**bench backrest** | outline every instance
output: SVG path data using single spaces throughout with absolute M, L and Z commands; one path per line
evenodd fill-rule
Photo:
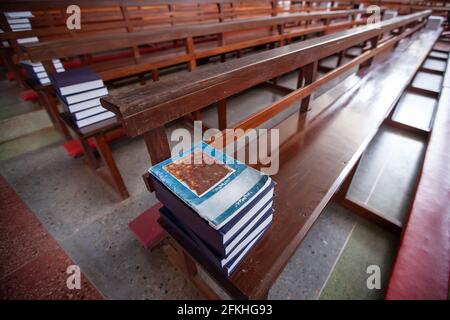
M 81 37 L 76 39 L 58 40 L 22 46 L 26 53 L 26 57 L 33 61 L 42 61 L 85 54 L 89 54 L 112 50 L 122 49 L 154 43 L 199 37 L 210 35 L 219 35 L 229 32 L 236 32 L 261 28 L 268 28 L 272 26 L 279 32 L 284 32 L 283 24 L 305 21 L 311 22 L 317 20 L 324 20 L 329 21 L 333 19 L 353 17 L 366 11 L 363 10 L 345 10 L 341 11 L 336 11 L 313 13 L 298 13 L 285 16 L 265 17 L 255 18 L 242 20 L 228 21 L 220 23 L 183 26 L 178 26 L 131 32 L 126 34 L 116 33 L 111 33 L 103 35 Z M 97 44 L 102 42 L 102 47 Z
M 350 6 L 342 6 L 327 8 L 307 5 L 299 7 L 295 5 L 286 7 L 282 5 L 277 1 L 269 0 L 258 1 L 252 0 L 237 1 L 233 0 L 194 0 L 190 1 L 164 0 L 156 1 L 150 0 L 134 1 L 130 0 L 124 1 L 107 1 L 97 0 L 91 1 L 81 0 L 76 3 L 81 8 L 82 18 L 82 28 L 78 30 L 68 30 L 66 26 L 67 14 L 66 10 L 71 1 L 5 1 L 0 4 L 1 12 L 10 11 L 33 10 L 34 17 L 30 19 L 33 29 L 28 31 L 10 32 L 0 35 L 0 40 L 11 40 L 21 38 L 37 36 L 42 41 L 63 38 L 72 38 L 88 34 L 99 34 L 112 31 L 125 32 L 167 26 L 218 22 L 262 16 L 275 16 L 280 13 L 327 10 L 350 9 Z M 3 30 L 9 31 L 8 25 L 2 25 Z
M 350 77 L 344 86 L 352 92 L 338 92 L 324 98 L 319 109 L 314 108 L 307 114 L 293 114 L 278 125 L 283 143 L 280 147 L 280 170 L 273 178 L 277 182 L 275 202 L 276 215 L 270 230 L 230 279 L 226 281 L 211 268 L 206 270 L 235 297 L 248 297 L 258 299 L 266 297 L 270 288 L 322 210 L 336 191 L 395 104 L 434 42 L 439 31 L 431 30 L 420 36 L 420 43 L 395 54 L 395 60 L 369 74 L 367 79 L 360 81 L 362 86 L 367 84 L 370 90 L 364 92 L 359 85 L 352 87 Z M 365 41 L 370 41 L 372 46 L 358 57 L 317 80 L 310 76 L 305 77 L 306 84 L 256 114 L 252 115 L 235 126 L 243 128 L 253 128 L 277 114 L 285 107 L 315 90 L 322 84 L 336 77 L 354 66 L 368 61 L 376 55 L 394 46 L 400 40 L 412 34 L 424 25 L 431 12 L 427 11 L 383 22 L 378 28 L 371 26 L 357 28 L 331 36 L 327 36 L 280 48 L 208 68 L 185 77 L 163 80 L 124 94 L 107 96 L 101 103 L 120 117 L 128 134 L 132 136 L 143 133 L 153 164 L 170 156 L 165 130 L 160 127 L 170 121 L 214 102 L 242 91 L 252 86 L 303 66 L 303 73 L 313 74 L 318 59 Z M 380 36 L 396 29 L 401 29 L 395 35 L 380 40 Z M 172 90 L 164 89 L 168 84 Z
M 255 127 L 297 100 L 307 96 L 320 85 L 344 72 L 348 69 L 369 59 L 379 52 L 376 47 L 378 41 L 383 34 L 399 28 L 403 29 L 410 25 L 420 23 L 430 15 L 430 11 L 423 12 L 400 17 L 382 22 L 379 26 L 369 25 L 289 45 L 200 70 L 192 74 L 187 74 L 153 83 L 117 96 L 109 96 L 101 101 L 104 106 L 114 112 L 121 118 L 128 135 L 136 136 L 157 128 L 192 112 L 196 111 L 256 85 L 306 66 L 305 72 L 314 75 L 317 71 L 318 60 L 369 40 L 374 49 L 357 58 L 351 65 L 341 67 L 317 81 L 313 80 L 314 76 L 310 76 L 309 86 L 285 99 L 280 100 L 263 112 L 257 115 L 252 115 L 247 121 L 237 125 L 244 128 Z

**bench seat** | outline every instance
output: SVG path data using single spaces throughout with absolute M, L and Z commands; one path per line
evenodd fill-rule
M 232 282 L 248 297 L 257 298 L 266 295 L 262 290 L 267 287 L 267 283 L 273 283 L 289 259 L 294 253 L 300 241 L 347 175 L 394 106 L 403 91 L 409 83 L 438 36 L 438 32 L 422 32 L 404 51 L 399 50 L 393 53 L 391 58 L 370 73 L 352 89 L 332 104 L 317 109 L 313 102 L 312 110 L 307 116 L 305 128 L 299 127 L 299 118 L 297 113 L 274 127 L 280 129 L 280 137 L 284 142 L 280 149 L 280 171 L 272 178 L 278 183 L 276 189 L 274 223 L 262 240 L 246 258 L 232 278 Z M 316 105 L 329 97 L 325 96 L 316 101 Z
M 441 94 L 430 139 L 426 153 L 423 167 L 413 204 L 404 232 L 401 239 L 400 247 L 389 282 L 386 295 L 387 300 L 409 299 L 418 300 L 430 299 L 435 300 L 439 299 L 444 300 L 448 299 L 449 294 L 450 260 L 450 145 L 448 139 L 450 135 L 450 87 L 444 87 Z
M 343 183 L 382 123 L 390 113 L 403 92 L 408 86 L 438 37 L 441 30 L 428 30 L 412 33 L 422 26 L 423 21 L 396 38 L 405 38 L 395 51 L 387 50 L 394 46 L 396 39 L 367 52 L 361 59 L 343 66 L 336 74 L 366 61 L 366 57 L 375 52 L 382 56 L 374 68 L 348 78 L 331 91 L 322 95 L 312 103 L 310 112 L 304 113 L 295 113 L 274 127 L 280 131 L 280 170 L 272 177 L 277 183 L 275 191 L 275 212 L 273 224 L 263 238 L 247 256 L 229 280 L 205 262 L 201 264 L 233 298 L 266 298 L 269 290 L 322 210 Z M 310 68 L 326 57 L 369 40 L 378 39 L 381 35 L 421 18 L 430 12 L 426 12 L 384 22 L 381 27 L 366 26 L 297 43 L 208 67 L 191 74 L 181 74 L 175 78 L 167 79 L 117 95 L 111 95 L 101 100 L 103 106 L 116 113 L 130 136 L 143 134 L 153 163 L 163 160 L 171 155 L 163 125 L 216 102 L 220 102 L 249 88 L 304 67 Z M 284 108 L 300 101 L 287 95 L 267 109 L 245 119 L 244 124 L 236 127 L 254 128 L 269 120 Z M 297 91 L 306 95 L 318 88 L 321 79 Z M 196 260 L 200 260 L 194 253 L 184 250 Z

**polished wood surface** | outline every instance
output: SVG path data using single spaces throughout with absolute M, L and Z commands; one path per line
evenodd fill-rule
M 412 300 L 433 299 L 447 300 L 450 282 L 450 155 L 449 139 L 450 135 L 450 86 L 444 84 L 441 91 L 436 115 L 427 149 L 418 187 L 415 194 L 412 208 L 409 215 L 408 222 L 400 243 L 400 247 L 389 282 L 385 299 L 393 300 L 404 299 Z
M 231 21 L 220 23 L 202 24 L 187 26 L 177 26 L 132 32 L 126 34 L 122 33 L 111 33 L 104 35 L 100 35 L 81 37 L 76 39 L 58 40 L 35 44 L 25 45 L 26 55 L 31 61 L 42 61 L 51 59 L 56 57 L 60 58 L 82 54 L 101 52 L 107 50 L 121 49 L 139 45 L 170 41 L 214 34 L 260 28 L 274 26 L 286 23 L 290 23 L 315 19 L 330 19 L 365 13 L 365 10 L 346 10 L 340 11 L 313 13 L 297 13 L 278 17 L 264 17 L 248 19 L 241 21 Z M 97 45 L 101 42 L 102 46 Z
M 102 104 L 117 114 L 125 126 L 128 135 L 135 136 L 162 125 L 251 87 L 297 69 L 333 54 L 379 36 L 390 31 L 417 21 L 428 16 L 431 12 L 427 11 L 382 22 L 379 28 L 368 25 L 326 36 L 305 41 L 245 57 L 198 71 L 193 74 L 185 74 L 175 79 L 169 79 L 149 84 L 141 88 L 119 95 L 111 95 L 106 98 L 102 99 Z
M 424 24 L 416 22 L 430 13 L 426 13 L 394 19 L 384 23 L 380 29 L 362 27 L 331 36 L 327 36 L 232 61 L 193 73 L 190 78 L 171 80 L 172 86 L 167 89 L 169 81 L 151 84 L 130 92 L 102 98 L 102 104 L 119 115 L 128 134 L 132 136 L 152 131 L 171 121 L 258 84 L 312 63 L 318 59 L 371 39 L 391 30 L 412 24 L 410 28 L 384 41 L 371 41 L 372 45 L 360 58 L 355 59 L 357 64 L 365 62 L 377 55 L 384 54 L 389 56 L 372 70 L 366 71 L 367 75 L 349 77 L 332 92 L 323 95 L 312 103 L 309 112 L 296 113 L 274 127 L 280 130 L 281 146 L 279 152 L 280 170 L 273 178 L 276 182 L 275 213 L 273 225 L 265 236 L 245 259 L 230 279 L 226 279 L 209 266 L 202 266 L 235 298 L 265 298 L 272 285 L 322 210 L 341 185 L 382 123 L 391 112 L 402 93 L 406 89 L 439 35 L 440 31 L 423 31 L 406 39 Z M 295 99 L 285 101 L 292 103 L 310 93 L 317 80 L 293 92 Z M 170 149 L 161 147 L 152 151 L 161 159 L 170 157 Z M 386 53 L 399 39 L 405 39 L 403 44 L 390 54 Z M 344 64 L 334 76 L 353 64 Z M 266 114 L 265 120 L 269 120 L 275 114 Z M 153 135 L 154 140 L 161 139 L 158 135 Z

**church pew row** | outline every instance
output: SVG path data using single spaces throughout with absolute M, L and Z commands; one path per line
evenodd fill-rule
M 381 0 L 365 0 L 356 2 L 362 3 L 366 5 L 366 6 L 373 5 L 383 6 L 384 8 L 397 11 L 401 14 L 408 14 L 419 11 L 424 10 L 431 10 L 433 13 L 433 15 L 439 15 L 447 17 L 450 11 L 450 7 L 447 2 L 439 1 L 419 1 L 415 0 L 409 1 L 399 1 L 391 0 L 385 1 Z
M 265 299 L 271 287 L 322 210 L 332 197 L 346 192 L 344 182 L 350 176 L 363 152 L 410 82 L 439 35 L 439 30 L 428 30 L 415 33 L 423 27 L 431 10 L 382 22 L 379 28 L 365 26 L 275 49 L 210 67 L 192 74 L 149 84 L 126 93 L 108 96 L 102 99 L 102 105 L 118 115 L 128 136 L 143 135 L 153 164 L 166 159 L 171 155 L 164 127 L 167 123 L 216 103 L 218 108 L 219 122 L 228 127 L 223 121 L 226 114 L 226 99 L 247 89 L 298 69 L 299 75 L 299 87 L 272 104 L 236 124 L 232 128 L 251 129 L 262 125 L 284 110 L 301 101 L 300 112 L 290 116 L 273 127 L 280 130 L 281 145 L 279 150 L 280 170 L 272 177 L 277 183 L 275 199 L 275 214 L 273 224 L 266 235 L 249 254 L 231 277 L 226 278 L 205 261 L 201 265 L 231 297 L 242 299 Z M 218 297 L 200 277 L 194 261 L 200 262 L 195 253 L 185 251 L 182 245 L 171 238 L 165 245 L 166 252 L 187 271 L 188 278 L 208 297 Z M 318 60 L 366 41 L 372 45 L 361 55 L 317 79 Z M 362 75 L 348 78 L 329 94 L 325 94 L 310 104 L 308 98 L 317 88 L 359 65 Z M 226 133 L 215 137 L 212 143 L 216 148 L 235 141 L 234 137 L 227 137 Z M 375 56 L 388 53 L 390 58 L 367 70 Z M 383 41 L 382 35 L 397 29 L 401 31 Z M 397 43 L 403 39 L 407 42 L 398 48 Z M 389 225 L 382 217 L 376 217 Z
M 438 101 L 431 131 L 428 136 L 428 142 L 423 165 L 406 226 L 401 237 L 400 246 L 387 289 L 386 299 L 391 300 L 407 299 L 418 300 L 430 299 L 435 300 L 447 300 L 449 295 L 450 275 L 450 159 L 450 147 L 448 140 L 450 133 L 450 75 L 449 50 L 441 51 L 433 51 L 430 55 L 434 61 L 438 58 L 447 63 L 447 68 L 445 75 L 441 68 L 435 68 L 431 69 L 425 65 L 423 70 L 427 70 L 430 74 L 444 76 L 442 87 L 438 89 L 438 94 L 434 94 Z M 434 46 L 440 48 L 443 46 Z
M 72 4 L 68 1 L 18 1 L 1 1 L 0 6 L 0 27 L 4 32 L 0 34 L 0 43 L 7 42 L 13 47 L 15 54 L 21 51 L 16 39 L 31 37 L 38 37 L 41 42 L 57 39 L 116 32 L 131 32 L 137 30 L 182 24 L 194 24 L 227 21 L 234 19 L 263 16 L 276 16 L 280 11 L 285 12 L 284 7 L 277 6 L 276 2 L 271 0 L 261 1 L 210 0 L 194 1 L 155 1 L 151 0 L 135 1 L 131 0 L 123 1 L 90 1 L 82 0 L 77 2 L 82 14 L 82 28 L 71 30 L 65 25 L 70 13 L 66 12 L 67 7 Z M 31 19 L 32 30 L 27 30 L 12 32 L 3 12 L 14 11 L 30 11 L 35 15 Z M 1 47 L 1 51 L 8 50 L 2 53 L 2 59 L 6 61 L 10 76 L 18 80 L 23 85 L 18 68 L 12 62 L 8 48 Z M 106 61 L 124 57 L 124 53 L 119 55 L 115 54 L 104 55 L 93 59 Z M 88 54 L 75 61 L 75 66 L 86 59 L 92 60 Z M 74 66 L 72 60 L 66 67 Z M 302 12 L 307 10 L 303 8 L 298 10 Z M 320 10 L 318 6 L 315 10 Z
M 33 10 L 34 17 L 31 18 L 32 30 L 1 35 L 1 40 L 17 37 L 22 38 L 36 36 L 40 37 L 41 42 L 52 39 L 71 38 L 87 34 L 99 34 L 112 31 L 121 32 L 127 32 L 151 28 L 176 25 L 208 23 L 251 18 L 262 16 L 275 16 L 280 13 L 291 12 L 290 13 L 311 11 L 352 9 L 351 6 L 341 6 L 328 8 L 304 6 L 290 6 L 288 10 L 271 0 L 261 1 L 245 1 L 223 0 L 197 1 L 157 1 L 146 0 L 138 2 L 134 1 L 78 1 L 77 4 L 80 8 L 82 13 L 82 29 L 69 30 L 66 26 L 67 17 L 66 8 L 70 3 L 66 1 L 49 1 L 31 4 L 30 1 L 23 1 L 5 2 L 1 4 L 2 11 L 10 11 Z
M 347 10 L 319 13 L 301 13 L 280 17 L 268 17 L 202 25 L 180 26 L 133 32 L 126 34 L 114 33 L 98 36 L 88 36 L 76 39 L 54 41 L 23 46 L 24 56 L 30 60 L 46 62 L 56 58 L 64 58 L 88 54 L 93 55 L 115 50 L 126 50 L 133 53 L 130 57 L 91 64 L 92 68 L 106 81 L 151 71 L 156 79 L 158 69 L 182 63 L 187 63 L 190 69 L 195 69 L 198 59 L 219 55 L 252 47 L 273 43 L 283 44 L 293 39 L 316 33 L 340 30 L 364 23 L 365 19 L 358 20 L 354 19 L 358 14 L 363 14 L 365 10 Z M 183 46 L 145 54 L 146 47 L 150 44 L 162 44 L 179 40 Z M 198 42 L 199 38 L 218 35 L 215 41 Z M 332 22 L 333 20 L 352 17 L 349 21 Z M 295 27 L 287 28 L 283 26 L 288 23 L 295 23 Z M 298 26 L 299 22 L 305 25 Z M 97 46 L 100 41 L 103 45 Z
M 187 63 L 191 71 L 197 67 L 197 59 L 205 58 L 216 55 L 222 55 L 228 52 L 273 43 L 280 45 L 287 43 L 292 39 L 305 36 L 311 33 L 328 33 L 363 23 L 365 19 L 357 20 L 353 19 L 343 22 L 327 23 L 335 19 L 354 17 L 363 12 L 359 10 L 348 10 L 319 13 L 312 13 L 294 14 L 282 17 L 259 18 L 211 24 L 180 27 L 176 26 L 164 29 L 140 31 L 124 34 L 112 34 L 105 36 L 87 37 L 70 40 L 52 41 L 25 47 L 26 57 L 34 61 L 43 61 L 46 71 L 50 74 L 55 71 L 52 68 L 51 59 L 69 57 L 73 55 L 89 53 L 93 55 L 100 51 L 134 47 L 140 44 L 148 44 L 150 39 L 159 39 L 159 41 L 171 41 L 180 40 L 185 42 L 181 52 L 175 53 L 170 48 L 166 51 L 156 52 L 114 60 L 97 62 L 91 61 L 90 65 L 101 77 L 105 81 L 111 81 L 152 71 L 153 80 L 159 79 L 158 69 L 182 63 Z M 120 131 L 120 122 L 113 125 L 109 121 L 101 122 L 96 125 L 77 130 L 69 117 L 58 117 L 59 113 L 51 86 L 36 86 L 32 87 L 39 93 L 52 116 L 56 118 L 55 124 L 66 136 L 70 136 L 68 129 L 69 127 L 79 141 L 89 166 L 96 170 L 98 166 L 88 142 L 90 138 L 111 129 L 113 137 L 118 137 L 117 131 Z M 105 139 L 106 145 L 102 147 L 106 156 L 101 158 L 112 160 L 105 162 L 111 186 L 125 199 L 128 195 L 123 180 L 107 145 L 108 139 Z M 224 34 L 225 44 L 218 47 L 206 47 L 202 43 L 195 45 L 193 38 L 212 34 L 219 33 Z M 309 22 L 308 26 L 283 28 L 283 23 L 296 22 Z M 261 28 L 263 33 L 270 32 L 270 36 L 261 36 Z M 324 20 L 324 22 L 310 22 L 314 20 Z M 103 43 L 99 50 L 99 41 Z M 271 27 L 276 30 L 271 31 Z

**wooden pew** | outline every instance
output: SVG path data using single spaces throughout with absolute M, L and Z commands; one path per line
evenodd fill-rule
M 430 55 L 448 63 L 442 87 L 435 97 L 438 101 L 431 132 L 427 134 L 428 142 L 423 165 L 406 226 L 401 238 L 399 251 L 390 278 L 386 295 L 386 299 L 391 300 L 407 299 L 422 300 L 448 300 L 450 277 L 450 168 L 450 156 L 448 142 L 450 134 L 450 74 L 449 51 L 433 51 Z M 421 68 L 432 74 L 444 74 L 441 70 Z
M 200 59 L 258 45 L 275 42 L 280 45 L 291 39 L 313 32 L 329 32 L 362 23 L 366 20 L 354 20 L 342 23 L 332 24 L 312 24 L 307 28 L 303 27 L 277 28 L 275 35 L 252 40 L 246 39 L 216 47 L 201 47 L 197 52 L 194 46 L 194 38 L 217 33 L 225 34 L 258 28 L 269 28 L 273 26 L 281 26 L 285 23 L 292 22 L 310 21 L 320 19 L 330 20 L 336 18 L 354 16 L 362 11 L 356 10 L 319 13 L 293 14 L 288 16 L 261 18 L 192 26 L 176 26 L 163 29 L 140 31 L 124 34 L 112 34 L 101 36 L 92 36 L 75 39 L 54 41 L 24 47 L 27 58 L 33 61 L 42 61 L 48 73 L 54 72 L 50 61 L 56 57 L 61 58 L 82 54 L 93 54 L 106 50 L 115 50 L 123 48 L 135 48 L 141 44 L 151 43 L 150 39 L 158 39 L 154 42 L 180 40 L 185 41 L 186 47 L 181 55 L 173 53 L 164 55 L 165 52 L 157 52 L 152 55 L 135 55 L 129 58 L 89 64 L 101 77 L 105 81 L 111 81 L 152 71 L 153 80 L 158 80 L 158 69 L 165 67 L 187 62 L 190 70 L 195 70 L 197 63 L 197 59 Z M 111 184 L 123 198 L 125 194 L 121 190 L 126 189 L 108 148 L 103 149 L 109 154 L 107 158 L 113 161 L 105 163 L 113 183 Z M 96 135 L 101 124 L 95 125 L 94 130 L 72 130 L 80 141 L 87 160 L 89 160 L 90 150 L 84 141 L 92 135 L 86 132 Z M 58 114 L 56 101 L 52 93 L 48 89 L 39 88 L 40 94 L 44 96 L 45 102 L 52 114 Z M 76 127 L 69 117 L 63 117 L 64 123 L 70 128 Z M 98 45 L 99 41 L 103 43 L 100 50 Z M 108 121 L 106 127 L 110 128 Z M 224 39 L 228 39 L 225 35 Z
M 45 62 L 55 58 L 62 58 L 88 54 L 93 55 L 112 50 L 125 50 L 142 46 L 141 51 L 148 45 L 174 41 L 181 41 L 185 45 L 181 48 L 177 48 L 145 55 L 138 50 L 130 58 L 89 64 L 95 69 L 105 81 L 152 71 L 156 73 L 161 68 L 187 62 L 191 70 L 196 67 L 197 59 L 205 58 L 256 46 L 272 43 L 284 44 L 286 42 L 312 33 L 329 32 L 340 30 L 364 23 L 365 19 L 334 23 L 328 23 L 333 19 L 352 17 L 365 12 L 361 10 L 338 11 L 315 13 L 301 13 L 278 17 L 268 17 L 218 23 L 187 26 L 177 26 L 152 30 L 138 31 L 125 34 L 119 33 L 114 33 L 98 36 L 86 36 L 81 38 L 53 41 L 23 46 L 24 57 L 34 61 L 40 61 Z M 262 33 L 245 38 L 240 37 L 237 41 L 228 39 L 229 34 L 247 31 L 253 31 L 263 29 Z M 220 35 L 220 39 L 212 44 L 197 44 L 197 38 L 211 35 Z M 304 22 L 309 21 L 309 27 L 301 27 L 283 28 L 284 24 Z M 325 22 L 311 23 L 320 20 Z M 103 46 L 97 46 L 100 41 Z
M 448 16 L 450 10 L 450 6 L 446 5 L 443 5 L 444 1 L 424 1 L 418 0 L 400 1 L 390 0 L 386 1 L 382 0 L 365 0 L 357 2 L 363 3 L 367 6 L 371 5 L 375 5 L 382 6 L 389 9 L 396 10 L 401 14 L 408 14 L 416 12 L 423 10 L 432 10 L 433 15 L 440 15 L 446 17 Z
M 271 287 L 322 210 L 333 196 L 343 200 L 348 186 L 347 177 L 351 177 L 364 150 L 392 110 L 403 91 L 408 85 L 437 38 L 440 31 L 425 31 L 412 40 L 416 45 L 392 52 L 392 58 L 376 68 L 365 77 L 345 80 L 333 94 L 321 96 L 310 105 L 307 97 L 319 87 L 356 66 L 367 67 L 375 56 L 395 47 L 400 40 L 410 36 L 423 27 L 431 11 L 419 13 L 386 21 L 377 28 L 366 26 L 264 52 L 208 68 L 186 76 L 160 81 L 120 95 L 111 95 L 102 99 L 102 105 L 117 114 L 129 136 L 144 135 L 152 163 L 157 163 L 171 156 L 164 125 L 187 114 L 199 110 L 214 103 L 218 103 L 219 117 L 227 98 L 251 87 L 295 70 L 299 70 L 299 77 L 304 84 L 271 105 L 236 124 L 232 128 L 248 129 L 257 127 L 301 100 L 300 113 L 294 113 L 273 128 L 279 129 L 281 144 L 279 151 L 280 171 L 272 177 L 277 183 L 275 202 L 275 213 L 273 225 L 261 241 L 250 253 L 229 280 L 205 262 L 202 266 L 231 297 L 241 299 L 265 299 Z M 208 297 L 218 297 L 199 276 L 194 260 L 198 260 L 195 252 L 186 252 L 181 244 L 171 239 L 165 247 L 171 260 L 187 273 L 188 278 Z M 323 58 L 369 40 L 372 46 L 360 56 L 318 79 L 316 77 L 318 61 Z M 226 144 L 234 141 L 235 136 L 228 137 L 216 136 L 214 146 L 219 147 L 224 138 Z M 390 221 L 373 213 L 374 219 L 382 224 L 392 225 Z M 401 29 L 396 35 L 383 40 L 380 36 L 396 29 Z

